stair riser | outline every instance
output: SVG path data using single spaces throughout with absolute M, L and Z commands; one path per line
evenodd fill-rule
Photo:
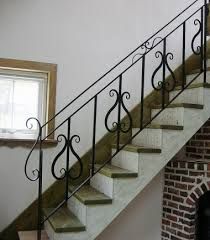
M 98 190 L 99 191 L 103 193 L 111 198 L 113 198 L 113 194 L 114 188 L 113 190 L 114 179 L 111 178 L 99 173 L 97 173 L 91 180 L 90 182 L 91 186 Z
M 140 134 L 139 134 L 132 140 L 132 144 L 136 145 L 143 146 L 151 148 L 156 148 L 161 149 L 162 145 L 162 129 L 153 129 L 145 128 L 147 129 L 143 129 Z M 137 128 L 133 128 L 132 131 L 132 135 L 134 135 L 140 130 Z
M 107 221 L 106 216 L 109 216 L 113 214 L 113 209 L 116 208 L 116 197 L 115 199 L 115 204 L 107 205 L 108 204 L 100 205 L 84 205 L 80 202 L 79 201 L 69 200 L 68 206 L 75 215 L 76 216 L 80 219 L 81 222 L 86 222 L 86 230 L 90 233 L 95 231 L 96 222 L 99 223 L 101 223 L 102 227 L 102 229 L 104 228 L 104 224 L 107 225 L 109 221 Z M 82 209 L 82 213 L 80 209 L 80 207 Z
M 204 88 L 202 87 L 198 88 L 195 88 L 183 90 L 185 91 L 181 93 L 179 97 L 174 100 L 173 103 L 185 103 L 200 104 L 204 104 Z M 169 99 L 172 100 L 180 91 L 179 89 L 178 91 L 174 91 L 170 92 Z
M 200 74 L 200 76 L 195 79 L 192 83 L 192 84 L 203 83 L 204 81 L 204 74 L 202 74 L 204 73 Z M 186 78 L 186 84 L 189 84 L 198 74 L 197 72 L 196 74 L 188 75 Z M 210 73 L 208 70 L 207 75 L 207 83 L 210 83 Z M 208 61 L 209 65 L 208 67 L 210 67 L 210 61 Z
M 78 218 L 81 222 L 82 223 L 85 225 L 87 224 L 87 207 L 82 203 L 75 197 L 73 197 L 75 196 L 71 197 L 68 201 L 67 205 L 70 210 L 74 215 L 78 217 Z
M 125 169 L 129 170 L 133 172 L 139 173 L 139 154 L 134 152 L 125 151 L 121 150 L 112 160 L 112 165 Z M 112 153 L 113 155 L 116 151 L 116 149 L 112 149 Z
M 157 124 L 172 125 L 183 126 L 184 122 L 184 108 L 182 107 L 178 107 L 180 108 L 167 108 L 162 111 L 152 122 L 153 124 Z M 152 113 L 151 114 L 153 118 L 160 110 L 161 109 L 159 109 L 152 109 Z

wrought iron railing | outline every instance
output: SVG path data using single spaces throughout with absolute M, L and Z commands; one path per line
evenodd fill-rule
M 77 97 L 62 109 L 51 119 L 42 126 L 37 118 L 29 118 L 26 124 L 30 130 L 33 126 L 32 120 L 37 122 L 39 131 L 37 139 L 32 148 L 27 158 L 25 166 L 25 173 L 27 178 L 31 181 L 38 181 L 38 224 L 37 239 L 41 240 L 41 230 L 45 222 L 57 211 L 84 185 L 89 182 L 91 178 L 116 156 L 120 151 L 161 113 L 176 98 L 199 76 L 203 73 L 203 82 L 206 83 L 207 59 L 207 36 L 208 6 L 209 2 L 206 0 L 196 0 L 156 33 L 134 50 L 84 91 Z M 42 196 L 43 174 L 43 142 L 60 130 L 62 132 L 57 135 L 58 142 L 64 141 L 64 145 L 60 151 L 55 157 L 51 166 L 51 172 L 53 177 L 57 180 L 65 180 L 65 197 L 61 203 L 46 217 L 42 217 Z M 81 158 L 74 148 L 74 144 L 80 142 L 80 136 L 77 134 L 71 134 L 71 122 L 74 116 L 89 104 L 93 104 L 93 110 L 92 145 L 91 168 L 90 175 L 70 194 L 68 188 L 70 180 L 79 178 L 83 173 L 83 164 Z M 96 157 L 96 145 L 97 117 L 99 113 L 98 106 L 98 101 L 102 93 L 109 88 L 115 84 L 118 86 L 109 91 L 109 97 L 116 97 L 114 104 L 105 115 L 104 120 L 104 124 L 107 131 L 116 135 L 116 151 L 102 164 L 100 168 L 95 169 Z M 141 66 L 141 73 L 139 77 L 141 85 L 140 93 L 140 109 L 139 130 L 121 145 L 120 139 L 121 135 L 130 132 L 133 126 L 133 119 L 124 101 L 131 99 L 131 95 L 129 91 L 124 91 L 122 87 L 124 75 L 138 64 Z M 147 122 L 144 121 L 144 110 L 145 86 L 148 82 L 146 78 L 147 71 L 145 70 L 148 65 L 146 62 L 148 54 L 155 50 L 153 58 L 157 60 L 161 60 L 157 67 L 151 75 L 151 88 L 161 93 L 161 110 Z M 46 133 L 45 130 L 51 122 L 55 121 L 64 111 L 66 112 L 72 105 L 75 102 L 100 82 L 115 71 L 120 66 L 120 70 L 112 80 L 106 83 L 83 104 L 78 109 L 73 112 L 50 132 Z M 180 35 L 179 43 L 181 44 L 181 58 L 182 70 L 180 82 L 169 63 L 169 61 L 174 59 L 173 51 L 169 51 L 170 44 L 168 44 L 169 37 Z M 186 83 L 186 48 L 189 44 L 193 53 L 199 57 L 200 61 L 199 71 L 190 82 Z M 39 166 L 29 174 L 28 169 L 29 160 L 36 146 L 38 146 L 39 152 Z M 79 164 L 79 172 L 77 176 L 72 176 L 70 172 L 70 152 L 76 158 Z M 59 159 L 65 152 L 66 158 L 65 168 L 61 168 L 60 173 L 56 174 L 56 166 Z M 166 101 L 167 94 L 175 88 L 179 84 L 182 88 L 173 99 Z M 117 109 L 117 118 L 110 127 L 110 116 L 115 109 Z M 196 33 L 192 36 L 192 24 L 196 28 Z M 128 120 L 126 124 L 121 119 L 126 115 Z M 167 73 L 171 75 L 171 81 L 167 81 Z M 161 81 L 155 81 L 159 76 L 161 70 Z M 107 100 L 103 98 L 104 103 Z M 125 67 L 123 63 L 127 63 Z M 122 111 L 125 112 L 123 116 Z M 150 55 L 150 61 L 152 60 Z

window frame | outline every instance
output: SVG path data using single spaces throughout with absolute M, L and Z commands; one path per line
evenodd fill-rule
M 0 58 L 0 69 L 13 70 L 15 70 L 27 72 L 27 71 L 47 74 L 47 84 L 46 105 L 46 114 L 45 118 L 47 118 L 43 121 L 47 122 L 50 119 L 55 115 L 56 95 L 56 91 L 57 69 L 57 64 L 39 62 L 23 60 L 10 59 Z M 47 135 L 54 130 L 55 126 L 55 122 L 53 119 L 48 125 L 43 134 Z M 48 139 L 50 140 L 54 140 L 54 134 L 51 134 Z M 28 140 L 23 138 L 24 139 L 14 138 L 13 143 L 15 139 L 19 140 L 17 141 L 19 144 L 21 139 L 25 141 L 27 141 Z M 10 139 L 0 138 L 0 140 L 2 139 L 5 143 L 5 140 L 12 140 Z

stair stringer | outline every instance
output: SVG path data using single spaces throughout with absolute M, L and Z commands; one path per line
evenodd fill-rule
M 194 109 L 184 108 L 184 117 L 183 121 L 184 125 L 184 131 L 178 131 L 164 130 L 164 136 L 162 139 L 162 150 L 161 154 L 153 154 L 139 153 L 139 177 L 132 179 L 111 179 L 108 184 L 112 184 L 113 203 L 109 205 L 90 206 L 86 206 L 80 203 L 83 210 L 83 217 L 86 218 L 86 231 L 77 233 L 55 233 L 48 222 L 45 224 L 45 228 L 51 240 L 92 240 L 96 238 L 126 207 L 146 186 L 164 167 L 172 158 L 187 142 L 200 128 L 210 117 L 210 89 L 204 89 L 204 109 Z M 102 174 L 97 173 L 92 180 L 92 184 Z M 75 215 L 79 216 L 78 212 L 75 210 Z M 69 201 L 75 201 L 74 197 Z M 76 202 L 68 205 L 76 204 Z M 80 211 L 82 209 L 76 208 Z

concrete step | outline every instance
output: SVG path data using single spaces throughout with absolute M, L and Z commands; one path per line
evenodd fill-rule
M 106 204 L 110 204 L 112 203 L 112 199 L 104 194 L 98 191 L 91 186 L 89 185 L 85 185 L 76 192 L 74 196 L 82 203 L 85 205 L 91 205 Z M 76 186 L 70 185 L 69 188 L 70 193 L 75 190 L 78 186 Z
M 102 168 L 99 172 L 101 174 L 107 176 L 105 177 L 114 178 L 134 178 L 138 176 L 138 173 L 133 172 L 126 169 L 121 168 L 110 164 L 108 164 Z M 102 165 L 96 164 L 95 167 L 96 170 L 98 170 L 101 166 Z
M 20 231 L 18 232 L 19 240 L 37 240 L 37 231 Z M 41 238 L 41 240 L 49 240 L 49 238 L 46 232 L 47 231 L 42 231 Z
M 69 232 L 79 232 L 87 230 L 85 228 L 85 227 L 78 219 L 68 208 L 64 207 L 64 208 L 59 209 L 54 215 L 50 217 L 48 221 L 52 227 L 54 231 L 54 232 L 58 233 Z M 54 209 L 52 208 L 44 208 L 43 211 L 45 216 L 49 216 L 50 214 Z
M 181 131 L 183 130 L 183 126 L 169 125 L 161 125 L 155 124 L 157 125 L 150 125 L 141 131 L 132 141 L 133 144 L 138 145 L 143 145 L 143 144 L 147 147 L 153 148 L 162 149 L 163 136 L 165 132 L 176 131 Z M 135 135 L 141 129 L 137 128 L 133 128 L 132 131 L 132 135 Z
M 186 77 L 186 84 L 189 84 L 195 77 L 196 79 L 191 84 L 204 83 L 204 74 L 202 73 L 198 76 L 199 73 L 200 73 L 200 69 L 197 69 L 197 70 L 192 71 L 192 74 L 189 75 L 187 75 L 187 77 Z M 210 71 L 207 71 L 207 77 L 206 77 L 207 83 L 210 83 Z M 209 68 L 210 68 L 210 60 L 207 61 L 209 62 Z M 196 76 L 198 76 L 197 79 Z
M 128 144 L 115 156 L 113 157 L 112 161 L 112 165 L 125 169 L 138 173 L 140 173 L 140 158 L 144 152 L 146 154 L 154 153 L 158 154 L 161 153 L 161 149 L 157 148 L 148 147 L 144 147 L 139 145 L 132 144 Z M 116 144 L 112 145 L 112 155 L 113 153 L 113 156 L 116 151 Z
M 177 89 L 171 92 L 170 92 L 169 96 L 169 100 L 172 101 L 173 99 L 173 102 L 178 104 L 179 103 L 185 102 L 186 103 L 199 104 L 203 105 L 204 103 L 204 85 L 209 85 L 205 87 L 208 88 L 210 87 L 210 84 L 207 84 L 199 83 L 197 84 L 193 84 L 191 85 L 186 89 L 182 92 L 181 93 L 181 89 L 175 88 Z M 175 98 L 179 93 L 180 93 L 179 97 Z
M 203 105 L 199 104 L 180 103 L 175 104 L 171 104 L 166 108 L 157 116 L 156 115 L 161 111 L 161 107 L 159 106 L 154 106 L 151 112 L 151 115 L 152 119 L 155 115 L 156 117 L 152 122 L 152 124 L 156 124 L 171 125 L 183 126 L 184 124 L 184 111 L 185 113 L 186 109 L 190 109 L 194 111 L 202 110 L 203 109 Z
M 138 145 L 132 144 L 127 144 L 123 149 L 123 151 L 133 152 L 140 153 L 160 153 L 161 151 L 161 149 L 155 148 L 151 148 Z M 116 152 L 117 145 L 115 144 L 113 144 L 112 147 Z M 122 144 L 118 145 L 121 147 L 124 145 Z

